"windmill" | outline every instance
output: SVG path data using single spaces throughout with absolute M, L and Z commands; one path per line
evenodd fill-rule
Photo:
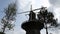
M 35 16 L 36 17 L 35 13 L 32 11 L 40 10 L 45 11 L 45 8 L 47 7 L 43 7 L 32 10 L 32 4 L 30 10 L 31 11 L 22 12 L 17 14 L 21 14 L 29 12 L 31 12 L 27 15 L 29 15 L 29 21 L 35 21 L 36 20 Z M 28 25 L 27 24 L 27 26 L 28 26 Z M 37 25 L 37 27 L 38 27 L 38 26 Z M 23 26 L 23 28 L 24 28 L 24 27 Z
M 36 9 L 32 10 L 32 4 L 30 10 L 31 11 L 28 11 L 20 13 L 18 14 L 23 14 L 24 13 L 31 12 L 27 15 L 29 15 L 29 20 L 28 21 L 23 23 L 21 27 L 22 27 L 22 30 L 23 28 L 26 32 L 26 34 L 40 34 L 40 30 L 43 29 L 44 25 L 44 24 L 40 22 L 40 21 L 36 19 L 36 14 L 32 11 L 40 10 L 41 8 Z

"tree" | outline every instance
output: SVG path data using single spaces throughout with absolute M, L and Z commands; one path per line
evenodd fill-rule
M 5 16 L 2 18 L 1 23 L 3 24 L 2 31 L 4 33 L 6 28 L 8 28 L 10 31 L 14 26 L 12 23 L 13 20 L 14 22 L 16 15 L 16 9 L 17 11 L 16 7 L 16 3 L 12 3 L 10 4 L 9 4 L 7 8 L 4 10 Z
M 53 13 L 47 11 L 47 9 L 46 9 L 43 7 L 42 7 L 38 15 L 38 20 L 45 24 L 46 28 L 46 34 L 48 34 L 47 24 L 52 24 L 50 25 L 56 26 L 57 24 L 57 22 L 54 18 L 54 17 Z

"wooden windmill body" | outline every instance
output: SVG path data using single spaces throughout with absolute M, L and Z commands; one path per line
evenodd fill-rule
M 40 21 L 36 19 L 36 14 L 33 12 L 32 7 L 31 5 L 31 10 L 29 14 L 29 20 L 23 23 L 21 27 L 26 31 L 26 34 L 40 34 L 40 30 L 43 29 L 44 25 L 44 24 L 40 22 Z M 38 10 L 37 8 L 36 10 Z

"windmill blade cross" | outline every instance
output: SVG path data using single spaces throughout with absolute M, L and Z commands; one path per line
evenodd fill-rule
M 18 13 L 16 14 L 21 14 L 26 13 L 31 11 L 27 11 L 25 12 Z
M 18 13 L 19 14 L 26 13 L 32 11 L 40 10 L 42 8 L 39 8 L 32 10 L 32 4 L 31 6 L 31 10 L 29 11 Z M 46 7 L 41 7 L 44 8 L 48 8 Z
M 32 10 L 33 11 L 40 10 L 42 8 L 40 8 Z
M 17 14 L 21 14 L 26 13 L 31 11 L 28 11 L 19 13 Z M 39 9 L 30 10 L 33 11 L 40 10 L 42 8 L 37 8 Z

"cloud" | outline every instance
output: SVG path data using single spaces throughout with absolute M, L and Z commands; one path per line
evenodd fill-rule
M 51 4 L 56 7 L 60 7 L 60 0 L 49 0 L 50 4 Z
M 58 20 L 58 23 L 60 23 L 60 8 L 56 8 L 54 11 L 55 18 L 59 19 Z

